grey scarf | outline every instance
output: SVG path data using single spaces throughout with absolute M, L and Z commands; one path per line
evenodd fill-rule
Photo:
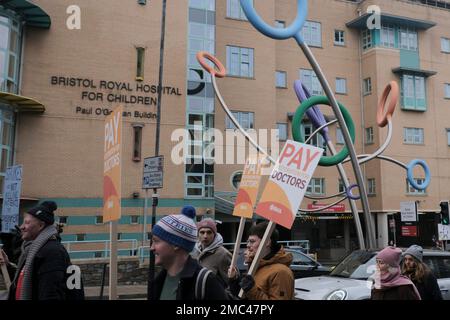
M 217 233 L 213 241 L 208 247 L 204 248 L 203 247 L 200 241 L 196 243 L 194 250 L 197 255 L 197 259 L 200 259 L 204 255 L 209 252 L 215 251 L 217 249 L 221 246 L 223 245 L 223 238 L 221 234 Z
M 32 284 L 33 268 L 34 260 L 36 255 L 43 246 L 47 243 L 49 239 L 58 234 L 56 229 L 52 224 L 41 231 L 41 232 L 35 240 L 24 243 L 23 248 L 23 252 L 19 260 L 17 273 L 15 278 L 15 282 L 17 280 L 21 271 L 23 265 L 24 276 L 22 284 L 22 288 L 20 298 L 20 300 L 32 300 Z

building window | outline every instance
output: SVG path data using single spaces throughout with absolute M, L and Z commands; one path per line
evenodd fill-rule
M 132 160 L 137 162 L 141 161 L 142 138 L 142 129 L 143 125 L 141 124 L 133 124 L 133 156 Z
M 97 224 L 103 224 L 103 216 L 96 216 L 96 219 L 95 224 L 99 225 Z
M 276 87 L 279 88 L 287 88 L 287 75 L 285 71 L 276 71 Z
M 308 90 L 311 95 L 323 95 L 323 90 L 319 80 L 317 76 L 313 70 L 307 69 L 300 69 L 300 79 L 302 83 Z
M 409 182 L 407 178 L 406 181 L 406 194 L 412 195 L 425 194 L 426 194 L 426 189 L 422 190 L 418 190 L 413 187 Z M 414 179 L 417 184 L 421 184 L 423 183 L 425 179 L 421 178 L 414 178 Z
M 450 99 L 450 83 L 446 83 L 445 86 L 445 98 Z
M 19 20 L 11 16 L 7 16 L 2 13 L 0 16 L 0 91 L 13 93 L 17 94 L 19 91 L 19 72 L 21 57 L 21 31 L 22 31 Z
M 227 64 L 229 75 L 248 78 L 252 78 L 254 75 L 254 49 L 250 48 L 239 47 L 231 46 L 226 46 L 227 56 Z
M 250 129 L 254 129 L 254 113 L 252 112 L 248 112 L 232 111 L 232 113 L 234 117 L 238 122 L 242 128 L 246 130 Z M 237 129 L 235 125 L 234 125 L 231 120 L 227 115 L 226 120 L 226 129 Z
M 123 234 L 121 233 L 117 233 L 117 240 L 122 240 Z
M 305 43 L 311 46 L 321 47 L 322 43 L 321 42 L 321 25 L 319 22 L 307 21 L 306 21 L 303 26 L 302 30 L 301 31 L 301 35 L 304 39 Z
M 371 79 L 370 77 L 363 80 L 363 95 L 370 95 L 372 91 Z
M 450 129 L 446 129 L 447 135 L 447 141 L 449 147 L 450 145 Z
M 240 183 L 243 175 L 243 171 L 235 171 L 231 176 L 231 180 L 230 180 L 232 188 L 237 191 L 239 190 Z
M 381 35 L 380 40 L 381 46 L 389 48 L 395 48 L 395 27 L 390 25 L 383 25 L 381 31 Z
M 425 77 L 419 76 L 404 74 L 401 78 L 401 98 L 402 108 L 404 109 L 422 111 L 426 111 L 426 98 Z
M 405 126 L 404 131 L 404 143 L 407 144 L 418 144 L 420 145 L 424 144 L 424 129 L 422 128 L 406 128 Z
M 280 141 L 286 141 L 288 137 L 288 124 L 286 123 L 277 123 L 278 136 Z
M 86 237 L 86 234 L 77 234 L 76 237 L 76 241 L 85 241 Z
M 341 94 L 345 94 L 347 93 L 346 80 L 345 78 L 336 78 L 336 93 Z
M 12 164 L 13 147 L 14 133 L 15 128 L 14 123 L 14 116 L 13 112 L 5 109 L 0 109 L 0 189 L 3 193 L 3 182 L 5 174 L 7 167 L 11 166 Z
M 441 51 L 445 53 L 450 53 L 450 39 L 442 37 L 441 40 Z
M 410 50 L 413 51 L 417 51 L 418 45 L 417 36 L 417 32 L 413 29 L 406 28 L 402 26 L 399 30 L 399 45 L 400 49 Z
M 274 24 L 276 28 L 285 28 L 285 21 L 277 20 L 276 19 Z
M 370 127 L 365 129 L 365 136 L 366 144 L 373 144 L 374 142 L 374 132 L 373 127 Z
M 342 179 L 339 178 L 338 181 L 338 192 L 340 193 L 345 192 L 345 186 Z
M 363 30 L 361 34 L 362 40 L 362 46 L 363 50 L 366 50 L 372 48 L 373 45 L 372 40 L 372 35 L 371 30 L 365 29 L 367 30 Z
M 309 194 L 324 195 L 325 193 L 325 179 L 323 178 L 312 178 L 307 188 L 306 193 Z
M 99 251 L 95 251 L 97 252 L 94 252 L 94 258 L 102 258 L 103 256 L 103 252 Z
M 243 20 L 247 20 L 246 16 L 240 4 L 240 0 L 227 0 L 227 17 L 237 19 Z
M 67 216 L 59 216 L 59 223 L 62 224 L 67 224 L 68 218 Z
M 130 218 L 130 224 L 138 224 L 139 222 L 139 216 L 136 215 L 132 215 Z
M 376 188 L 375 179 L 373 178 L 369 178 L 368 181 L 368 195 L 372 195 L 370 196 L 376 195 Z
M 137 58 L 136 77 L 136 81 L 143 81 L 144 79 L 144 68 L 145 52 L 145 48 L 141 47 L 137 47 L 136 50 L 137 54 Z
M 323 155 L 326 155 L 327 144 L 326 144 L 325 140 L 320 133 L 317 133 L 308 143 L 308 144 L 313 145 L 317 147 L 325 149 Z M 302 127 L 303 129 L 303 133 L 306 141 L 311 135 L 315 130 L 312 124 L 310 123 L 303 123 Z
M 345 139 L 344 141 L 343 133 L 341 128 L 337 127 L 336 130 L 336 143 L 339 144 L 345 144 Z
M 344 46 L 345 44 L 344 35 L 344 31 L 340 30 L 335 30 L 334 33 L 334 44 L 340 46 Z

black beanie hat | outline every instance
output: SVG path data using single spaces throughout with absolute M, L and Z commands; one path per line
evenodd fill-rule
M 33 216 L 49 225 L 50 225 L 54 224 L 55 220 L 53 211 L 54 212 L 57 208 L 57 204 L 55 202 L 51 201 L 44 201 L 44 202 L 37 206 L 27 211 L 27 213 Z

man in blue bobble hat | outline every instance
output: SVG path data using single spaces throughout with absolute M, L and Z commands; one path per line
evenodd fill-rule
M 197 229 L 195 221 L 196 212 L 194 207 L 189 205 L 182 207 L 181 214 L 175 215 L 168 215 L 161 219 L 154 227 L 152 231 L 152 244 L 150 249 L 155 253 L 155 264 L 162 267 L 162 271 L 157 275 L 155 279 L 150 285 L 148 300 L 226 300 L 227 296 L 221 283 L 211 271 L 201 267 L 195 259 L 191 258 L 190 253 L 192 251 L 197 240 Z

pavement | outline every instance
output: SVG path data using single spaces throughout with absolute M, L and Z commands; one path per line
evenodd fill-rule
M 147 285 L 120 285 L 117 289 L 118 296 L 119 300 L 146 300 L 147 296 Z M 85 296 L 86 300 L 108 300 L 109 292 L 109 287 L 105 286 L 103 290 L 103 299 L 100 299 L 101 287 L 85 287 Z

